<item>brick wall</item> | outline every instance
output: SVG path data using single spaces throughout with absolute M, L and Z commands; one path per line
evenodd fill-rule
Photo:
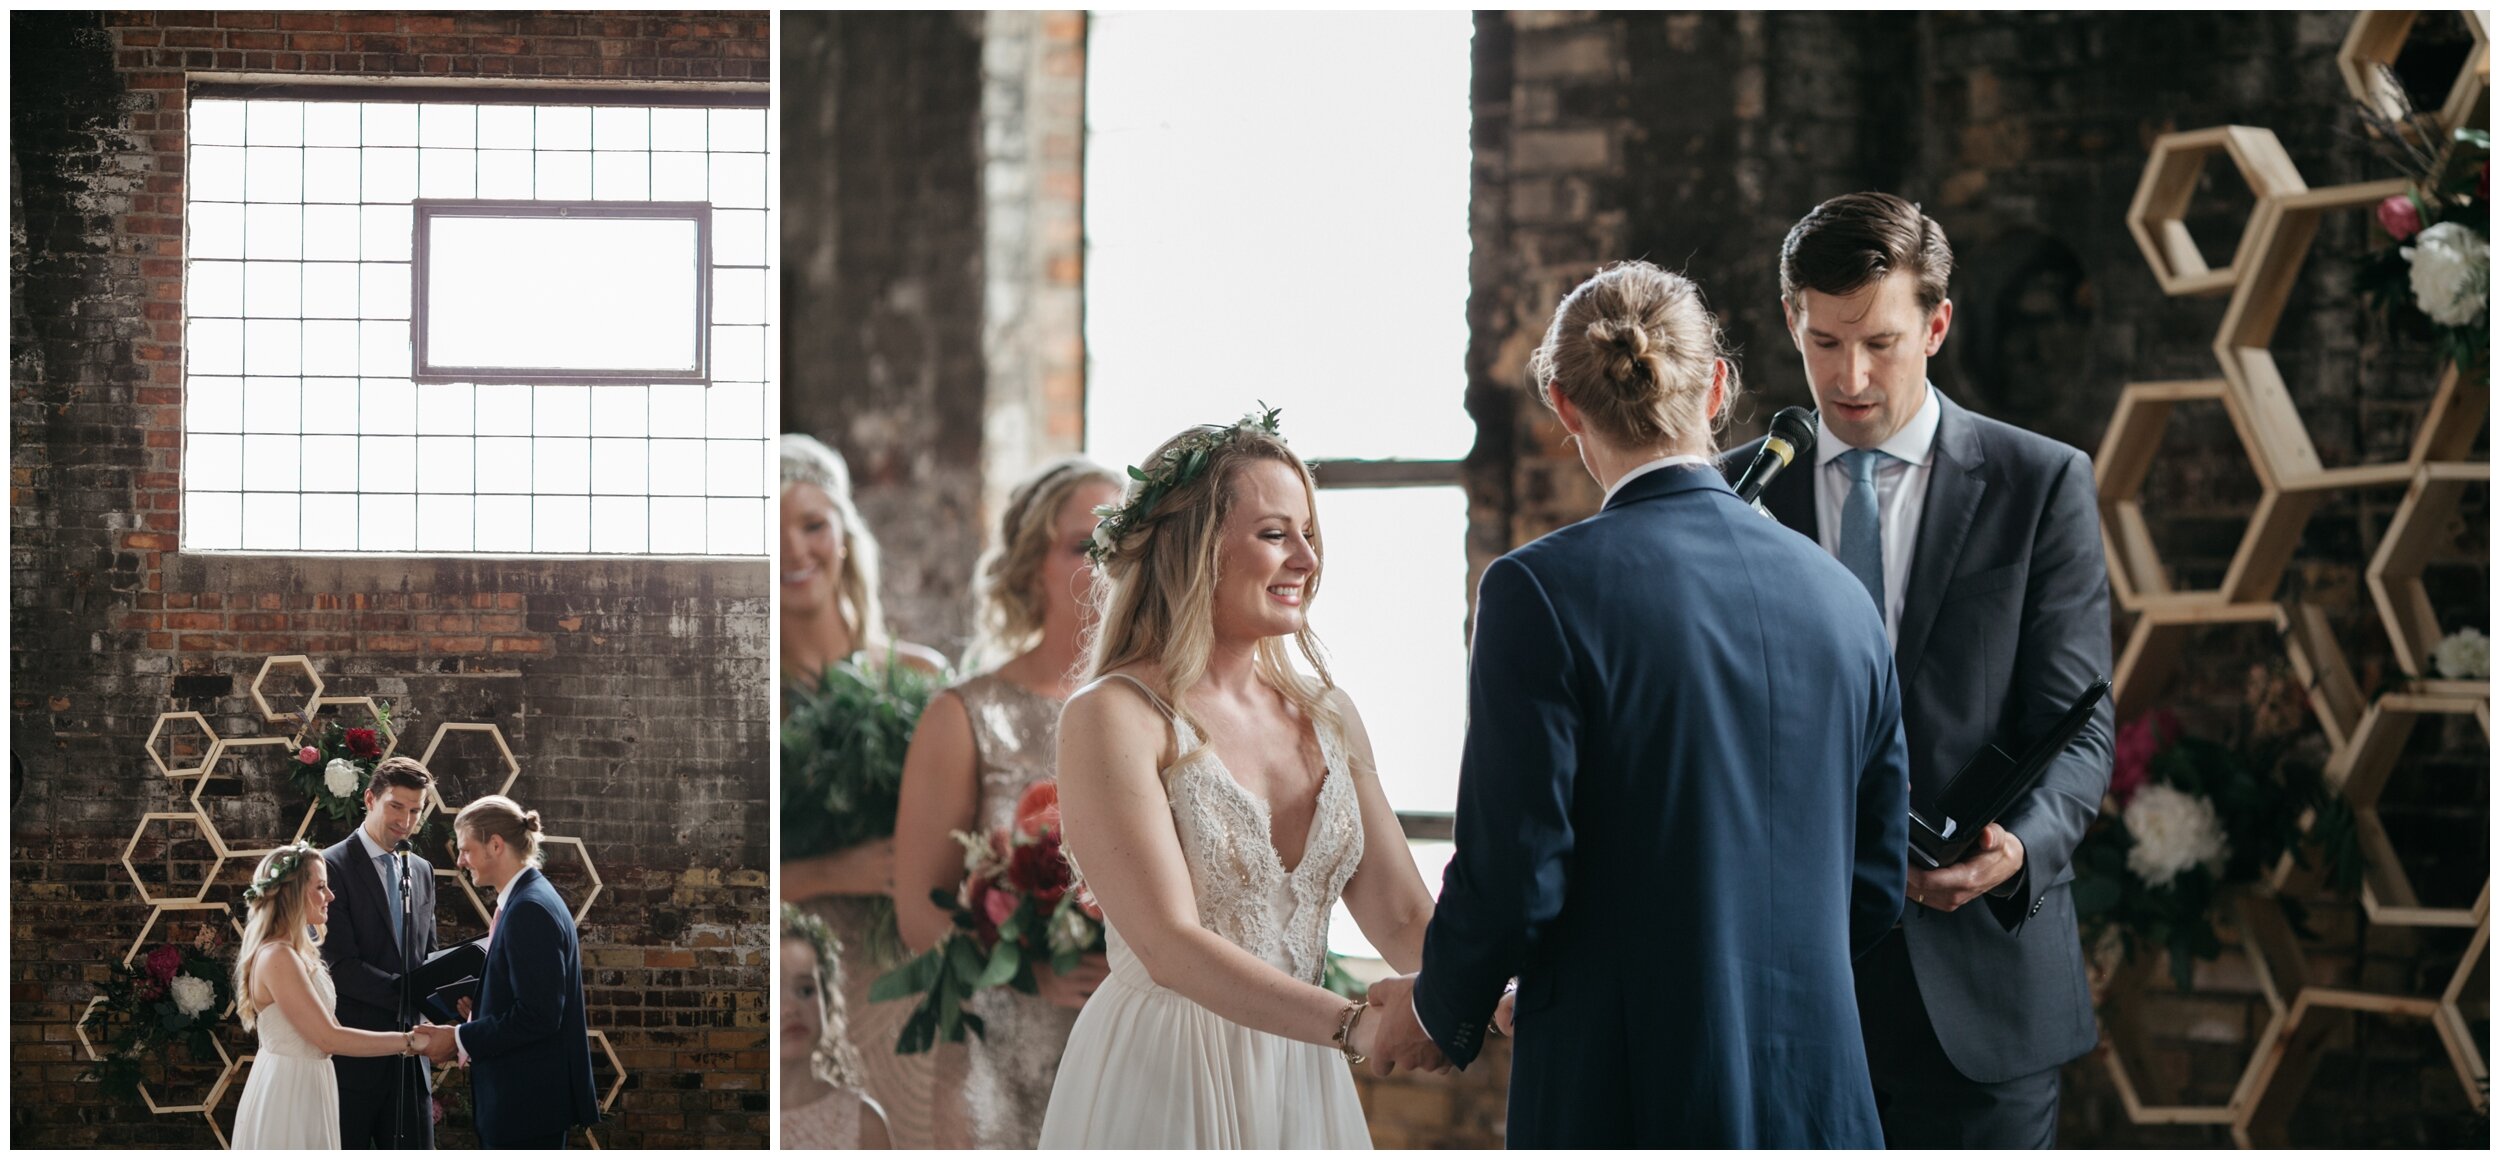
M 769 21 L 763 13 L 365 14 L 299 13 L 13 14 L 11 158 L 11 750 L 24 769 L 12 782 L 12 1142 L 45 1146 L 201 1146 L 214 1141 L 198 1116 L 152 1116 L 83 1085 L 70 1026 L 108 962 L 125 952 L 148 914 L 117 861 L 144 811 L 182 808 L 140 747 L 158 713 L 193 709 L 229 736 L 262 732 L 245 692 L 265 655 L 312 653 L 333 695 L 380 696 L 405 713 L 411 753 L 445 720 L 499 724 L 523 767 L 515 795 L 547 816 L 550 832 L 582 838 L 605 888 L 582 926 L 591 1026 L 605 1029 L 631 1078 L 598 1136 L 608 1146 L 762 1146 L 765 1141 L 767 904 L 768 568 L 760 561 L 212 556 L 180 553 L 182 186 L 186 84 L 213 76 L 645 80 L 653 86 L 768 80 Z M 550 875 L 578 900 L 588 873 L 559 851 Z M 454 890 L 443 907 L 447 933 L 477 924 Z M 272 808 L 220 804 L 254 818 Z M 232 895 L 231 869 L 211 897 Z

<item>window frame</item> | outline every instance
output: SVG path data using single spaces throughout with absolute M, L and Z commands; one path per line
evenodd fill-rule
M 712 253 L 712 205 L 708 202 L 417 198 L 412 200 L 412 380 L 419 384 L 506 382 L 568 385 L 711 384 Z M 438 218 L 598 218 L 693 222 L 696 228 L 695 263 L 695 362 L 691 369 L 444 366 L 429 362 L 430 239 L 433 219 Z

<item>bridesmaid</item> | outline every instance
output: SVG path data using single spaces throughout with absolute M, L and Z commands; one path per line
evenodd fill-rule
M 1054 776 L 1058 717 L 1075 679 L 1092 606 L 1093 568 L 1085 550 L 1095 527 L 1094 507 L 1120 500 L 1119 478 L 1096 463 L 1069 458 L 1050 465 L 1015 488 L 978 571 L 980 637 L 976 655 L 1004 662 L 937 695 L 923 714 L 908 752 L 894 841 L 897 920 L 905 943 L 915 952 L 926 950 L 952 929 L 948 915 L 928 900 L 932 890 L 954 891 L 964 877 L 964 855 L 950 831 L 989 831 L 1012 823 L 1014 808 L 1028 786 Z M 970 1037 L 961 1090 L 968 1138 L 940 1143 L 1011 1149 L 1035 1148 L 1059 1062 L 1078 1010 L 1107 973 L 1107 961 L 1098 954 L 1064 977 L 1037 964 L 1038 996 L 995 987 L 975 995 L 969 1009 L 984 1020 L 986 1034 Z M 954 1076 L 940 1072 L 941 1100 Z
M 891 638 L 881 610 L 877 542 L 854 506 L 848 469 L 839 454 L 811 436 L 785 433 L 781 438 L 780 658 L 784 716 L 818 687 L 825 669 L 849 659 L 881 665 L 890 654 L 900 664 L 931 675 L 943 671 L 946 659 L 927 647 Z M 780 864 L 780 896 L 823 918 L 840 941 L 840 979 L 850 1020 L 849 1034 L 868 1093 L 884 1109 L 895 1148 L 925 1148 L 958 1131 L 932 1102 L 940 1060 L 963 1049 L 944 1045 L 935 1053 L 897 1057 L 892 1047 L 913 1005 L 907 1002 L 870 1003 L 866 994 L 876 978 L 895 964 L 874 962 L 867 952 L 875 899 L 893 887 L 893 841 L 881 838 L 839 851 Z

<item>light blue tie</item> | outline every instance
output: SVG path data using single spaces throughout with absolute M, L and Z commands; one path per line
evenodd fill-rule
M 386 852 L 376 857 L 391 905 L 389 924 L 393 935 L 395 947 L 401 945 L 404 940 L 402 916 L 401 885 L 393 871 L 393 860 L 390 853 Z
M 1885 610 L 1885 594 L 1883 553 L 1875 480 L 1876 465 L 1890 456 L 1876 449 L 1853 449 L 1840 456 L 1853 481 L 1843 503 L 1838 560 L 1856 576 L 1872 597 L 1880 614 Z

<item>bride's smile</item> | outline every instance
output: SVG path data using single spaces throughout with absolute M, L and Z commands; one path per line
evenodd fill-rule
M 1321 560 L 1310 504 L 1299 475 L 1287 464 L 1265 459 L 1241 466 L 1233 490 L 1233 503 L 1221 541 L 1215 624 L 1218 637 L 1259 638 L 1292 634 L 1304 628 L 1305 606 L 1312 594 Z

